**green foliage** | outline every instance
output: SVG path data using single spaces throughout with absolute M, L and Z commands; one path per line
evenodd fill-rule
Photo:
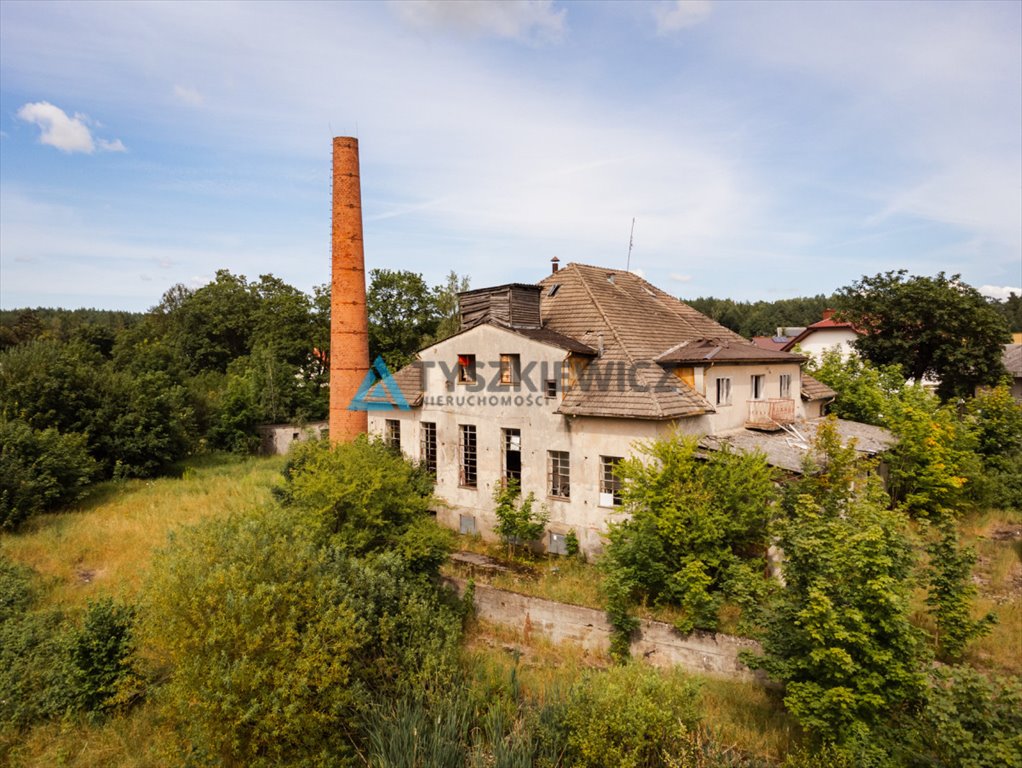
M 0 551 L 0 623 L 4 622 L 25 612 L 34 600 L 34 594 L 30 570 L 13 562 Z
M 926 768 L 930 766 L 961 766 L 965 768 L 1022 768 L 1022 684 L 1016 679 L 986 675 L 964 666 L 954 666 L 931 671 L 925 706 L 915 715 L 897 719 L 886 735 L 897 762 L 910 768 Z
M 100 711 L 107 707 L 118 692 L 120 682 L 129 672 L 129 658 L 134 648 L 133 633 L 135 611 L 132 606 L 115 603 L 110 597 L 89 604 L 80 628 L 73 631 L 70 638 L 70 659 L 76 670 L 76 686 L 79 698 L 79 706 L 89 711 Z
M 536 509 L 535 495 L 531 492 L 523 498 L 517 481 L 509 480 L 503 485 L 498 484 L 494 489 L 495 515 L 499 521 L 495 529 L 501 540 L 508 548 L 509 554 L 513 553 L 515 547 L 528 548 L 530 544 L 541 538 L 544 534 L 549 517 L 548 511 L 543 507 Z
M 815 449 L 824 451 L 824 459 L 807 461 L 806 474 L 822 469 L 822 475 L 807 480 L 801 492 L 786 498 L 786 516 L 779 526 L 779 542 L 784 552 L 784 590 L 768 615 L 763 657 L 750 660 L 785 685 L 785 705 L 801 724 L 823 740 L 840 744 L 860 741 L 894 709 L 914 702 L 921 693 L 919 634 L 908 620 L 908 594 L 914 557 L 900 516 L 883 508 L 882 493 L 872 481 L 858 480 L 854 487 L 831 426 L 820 427 Z
M 839 418 L 886 427 L 891 416 L 892 404 L 905 389 L 905 381 L 899 365 L 877 367 L 857 355 L 843 355 L 837 350 L 826 350 L 818 361 L 811 359 L 806 366 L 807 372 L 836 391 L 839 396 L 828 408 L 829 412 Z
M 955 521 L 946 515 L 937 525 L 939 535 L 927 547 L 930 560 L 928 568 L 929 593 L 926 600 L 936 623 L 937 631 L 937 654 L 944 661 L 955 661 L 960 659 L 970 641 L 989 632 L 992 624 L 996 622 L 996 614 L 990 613 L 978 620 L 972 620 L 972 603 L 977 591 L 972 579 L 972 569 L 976 559 L 975 551 L 959 546 Z
M 577 534 L 574 529 L 568 531 L 565 537 L 565 549 L 567 557 L 579 557 L 581 554 L 580 545 Z
M 687 618 L 679 622 L 679 631 L 688 632 L 694 627 L 716 628 L 718 607 L 723 599 L 748 594 L 751 585 L 741 564 L 747 560 L 763 561 L 766 548 L 766 528 L 775 493 L 772 470 L 761 455 L 720 451 L 701 458 L 695 438 L 679 437 L 643 444 L 640 457 L 621 462 L 617 470 L 624 483 L 622 499 L 631 519 L 610 525 L 609 542 L 603 562 L 615 594 L 613 599 L 675 604 L 683 609 Z
M 447 540 L 441 534 L 427 536 L 422 527 L 413 524 L 428 515 L 432 500 L 433 481 L 430 476 L 390 450 L 383 442 L 361 437 L 355 441 L 331 446 L 326 440 L 307 441 L 294 446 L 284 470 L 284 481 L 275 492 L 285 504 L 305 514 L 308 523 L 318 536 L 347 553 L 360 555 L 397 546 L 407 552 L 414 552 L 420 565 L 439 559 L 439 549 Z
M 25 422 L 17 419 L 9 420 L 0 414 L 0 530 L 13 528 L 32 515 L 48 511 L 71 504 L 81 499 L 97 468 L 96 462 L 88 455 L 84 436 L 75 434 L 61 434 L 55 429 L 34 430 Z
M 893 501 L 902 505 L 910 515 L 935 518 L 947 510 L 957 510 L 970 499 L 973 486 L 981 475 L 982 467 L 976 451 L 976 438 L 974 432 L 958 418 L 957 412 L 949 405 L 941 406 L 935 397 L 918 387 L 907 387 L 900 398 L 893 403 L 889 426 L 899 442 L 886 454 L 889 471 L 888 490 Z
M 825 310 L 833 305 L 833 298 L 821 295 L 805 297 L 772 301 L 738 302 L 731 299 L 704 297 L 687 300 L 689 305 L 723 325 L 748 338 L 755 336 L 774 336 L 778 327 L 805 327 L 820 320 Z
M 965 404 L 966 422 L 975 434 L 977 443 L 976 448 L 982 459 L 985 474 L 977 496 L 980 501 L 993 506 L 1022 510 L 1022 404 L 1014 400 L 1007 385 L 1002 384 L 997 387 L 979 393 Z
M 374 696 L 396 695 L 450 676 L 455 661 L 461 620 L 454 600 L 444 597 L 431 582 L 411 572 L 402 558 L 389 553 L 358 561 L 323 541 L 293 510 L 271 508 L 254 514 L 210 522 L 185 531 L 155 561 L 147 590 L 142 632 L 146 657 L 151 660 L 150 674 L 164 675 L 163 701 L 186 728 L 197 753 L 213 761 L 251 765 L 334 765 L 350 752 L 351 739 Z
M 604 672 L 587 674 L 571 690 L 564 720 L 569 730 L 567 764 L 582 768 L 650 768 L 663 765 L 663 756 L 682 752 L 685 748 L 687 731 L 698 721 L 698 687 L 679 673 L 662 673 L 639 664 L 627 664 Z
M 908 276 L 905 269 L 863 278 L 836 293 L 842 318 L 852 322 L 866 333 L 857 340 L 857 349 L 873 363 L 881 366 L 897 364 L 916 382 L 929 375 L 940 380 L 938 391 L 942 399 L 971 395 L 978 385 L 995 385 L 1003 375 L 1002 345 L 1011 340 L 1004 317 L 975 289 L 962 282 L 959 274 L 948 277 L 942 272 L 933 277 Z

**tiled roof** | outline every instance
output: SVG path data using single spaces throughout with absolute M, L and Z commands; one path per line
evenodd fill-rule
M 803 371 L 801 375 L 801 395 L 804 400 L 815 401 L 813 400 L 831 399 L 837 397 L 838 393 L 823 383 Z
M 598 350 L 569 337 L 546 328 L 539 329 L 510 327 L 493 323 L 512 332 L 542 343 L 561 348 L 567 351 L 582 355 L 593 356 L 597 355 Z
M 805 357 L 782 351 L 765 349 L 743 339 L 739 342 L 729 339 L 725 340 L 715 339 L 699 339 L 680 343 L 658 357 L 657 361 L 663 363 L 667 362 L 696 364 L 710 362 L 721 362 L 762 363 L 781 362 L 800 363 L 806 361 Z
M 1022 344 L 1008 344 L 1004 346 L 1003 363 L 1005 367 L 1012 376 L 1016 378 L 1022 377 Z
M 783 348 L 785 350 L 790 350 L 816 332 L 821 330 L 834 329 L 847 329 L 859 335 L 864 335 L 863 332 L 856 328 L 852 323 L 848 322 L 834 320 L 832 316 L 828 314 L 821 320 L 806 327 L 801 333 L 787 341 Z
M 752 343 L 763 349 L 774 350 L 782 350 L 791 337 L 781 336 L 775 336 L 771 337 L 765 336 L 753 336 Z
M 367 402 L 374 403 L 388 404 L 398 406 L 391 388 L 396 386 L 407 404 L 412 407 L 416 407 L 422 404 L 424 392 L 423 377 L 423 371 L 421 362 L 414 362 L 405 366 L 392 375 L 390 379 L 378 381 L 371 387 L 364 398 Z

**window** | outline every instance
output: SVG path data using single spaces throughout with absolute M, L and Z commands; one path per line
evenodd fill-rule
M 568 555 L 567 546 L 567 538 L 566 534 L 550 532 L 549 535 L 548 548 L 548 552 L 552 554 L 564 555 Z
M 791 374 L 781 374 L 779 378 L 780 388 L 780 399 L 791 399 Z
M 420 462 L 425 469 L 432 477 L 436 478 L 437 474 L 437 439 L 436 424 L 431 422 L 422 422 L 420 436 Z
M 621 506 L 620 481 L 615 474 L 618 465 L 622 457 L 601 456 L 600 506 L 607 507 Z
M 555 398 L 557 395 L 557 383 L 556 379 L 545 380 L 545 396 L 548 398 Z
M 500 385 L 518 386 L 520 379 L 520 355 L 516 354 L 501 354 L 500 359 Z
M 564 451 L 548 451 L 548 491 L 550 496 L 565 498 L 570 498 L 570 468 L 569 453 Z
M 731 390 L 731 377 L 721 377 L 716 379 L 716 399 L 715 404 L 719 406 L 730 405 L 732 401 Z
M 459 532 L 464 535 L 474 535 L 476 532 L 476 521 L 474 516 L 462 514 L 459 517 Z
M 504 474 L 504 482 L 514 481 L 521 485 L 521 430 L 510 429 L 502 429 L 502 435 Z
M 394 420 L 388 419 L 385 421 L 384 440 L 388 447 L 398 452 L 401 452 L 401 438 L 400 434 L 401 430 L 401 424 L 399 420 Z
M 763 399 L 765 392 L 765 374 L 757 374 L 751 376 L 751 398 L 755 400 Z
M 460 425 L 460 461 L 459 484 L 464 487 L 476 488 L 477 484 L 477 442 L 476 427 L 472 425 Z
M 458 360 L 457 379 L 459 383 L 474 383 L 476 379 L 476 359 L 475 355 L 463 354 L 458 354 Z

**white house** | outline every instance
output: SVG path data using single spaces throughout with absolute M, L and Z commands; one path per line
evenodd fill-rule
M 460 294 L 461 332 L 419 352 L 418 361 L 372 387 L 366 399 L 381 410 L 369 411 L 369 429 L 435 474 L 437 495 L 447 504 L 436 511 L 439 521 L 457 530 L 493 536 L 493 490 L 511 478 L 550 509 L 550 521 L 545 543 L 548 551 L 563 552 L 566 533 L 574 531 L 584 551 L 598 552 L 608 522 L 621 512 L 615 464 L 635 451 L 635 442 L 679 432 L 699 436 L 709 450 L 731 441 L 740 446 L 790 444 L 793 438 L 781 428 L 809 431 L 835 392 L 802 372 L 803 356 L 760 348 L 630 272 L 572 263 L 536 284 L 509 284 Z M 862 450 L 879 451 L 880 438 Z M 791 458 L 776 463 L 797 470 Z

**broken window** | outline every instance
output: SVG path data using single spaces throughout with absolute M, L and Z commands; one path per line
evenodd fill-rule
M 780 396 L 781 399 L 791 399 L 791 374 L 781 374 L 779 378 Z
M 458 360 L 457 379 L 459 383 L 474 383 L 476 379 L 476 356 L 471 354 L 458 354 Z
M 600 456 L 601 466 L 600 506 L 607 507 L 621 506 L 621 483 L 615 473 L 618 465 L 623 457 Z
M 520 489 L 521 483 L 521 433 L 520 429 L 502 429 L 504 476 L 505 483 L 512 481 L 517 482 Z
M 731 390 L 731 377 L 720 377 L 716 379 L 716 399 L 715 404 L 719 406 L 730 405 L 732 401 Z
M 548 451 L 548 491 L 550 496 L 565 498 L 570 498 L 570 468 L 569 453 L 565 451 Z
M 501 354 L 500 359 L 500 385 L 518 386 L 520 379 L 520 355 L 516 354 Z
M 432 422 L 422 422 L 420 436 L 420 461 L 423 467 L 432 477 L 436 478 L 437 474 L 437 439 L 436 424 Z
M 401 452 L 401 444 L 400 429 L 401 425 L 399 420 L 385 419 L 384 441 L 386 445 L 397 452 Z
M 460 425 L 460 443 L 459 447 L 460 461 L 459 484 L 464 487 L 476 488 L 477 484 L 477 437 L 475 425 Z
M 751 376 L 751 398 L 755 400 L 763 399 L 765 392 L 765 374 L 757 374 Z
M 548 398 L 555 398 L 557 395 L 557 379 L 550 379 L 545 381 L 545 396 Z

